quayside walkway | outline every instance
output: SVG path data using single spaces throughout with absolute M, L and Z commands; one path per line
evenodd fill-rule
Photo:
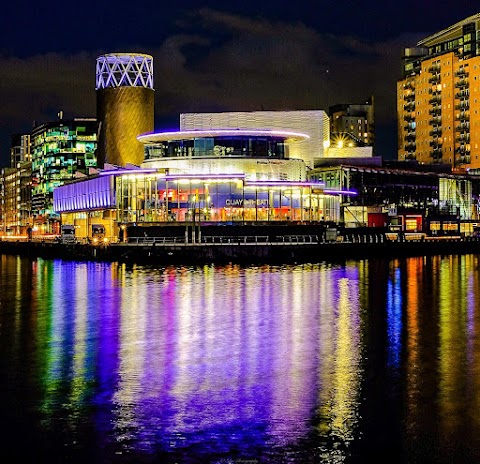
M 414 236 L 397 236 L 394 240 L 382 234 L 370 234 L 345 236 L 328 239 L 325 235 L 309 235 L 299 235 L 271 236 L 267 235 L 209 236 L 196 236 L 194 242 L 191 236 L 171 237 L 131 237 L 125 242 L 96 245 L 84 243 L 73 243 L 65 244 L 52 241 L 0 241 L 0 253 L 55 259 L 96 260 L 154 264 L 159 265 L 179 264 L 230 263 L 271 263 L 314 262 L 374 258 L 400 258 L 412 256 L 463 254 L 480 254 L 480 239 L 476 237 L 426 237 L 421 234 Z

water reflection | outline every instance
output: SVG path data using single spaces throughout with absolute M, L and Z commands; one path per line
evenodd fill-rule
M 207 266 L 200 268 L 127 266 L 114 263 L 89 263 L 24 259 L 2 256 L 0 260 L 0 371 L 7 380 L 1 387 L 4 416 L 19 425 L 11 432 L 35 441 L 38 453 L 65 459 L 109 462 L 148 457 L 166 462 L 195 462 L 198 458 L 217 463 L 226 458 L 258 459 L 264 462 L 360 462 L 382 448 L 396 450 L 389 461 L 419 459 L 426 450 L 440 460 L 460 451 L 466 440 L 479 446 L 480 423 L 475 412 L 480 403 L 478 366 L 479 288 L 478 258 L 474 256 L 419 258 L 400 260 L 271 267 Z M 41 432 L 45 442 L 35 438 Z

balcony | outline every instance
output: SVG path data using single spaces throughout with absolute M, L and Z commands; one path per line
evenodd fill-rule
M 465 134 L 461 134 L 457 137 L 456 137 L 455 141 L 461 144 L 466 144 L 470 143 L 470 134 L 468 133 L 463 133 Z
M 469 73 L 464 69 L 466 68 L 461 68 L 455 72 L 455 76 L 458 77 L 465 77 L 465 78 L 469 76 Z
M 442 151 L 441 147 L 437 147 L 439 148 L 435 148 L 431 151 L 430 155 L 434 160 L 438 160 L 441 159 L 443 154 Z
M 455 127 L 455 131 L 458 132 L 469 132 L 470 130 L 470 124 L 468 123 L 463 123 L 461 124 L 460 124 Z
M 433 116 L 440 116 L 441 114 L 441 106 L 435 106 L 429 110 L 429 114 L 431 114 Z
M 434 95 L 430 100 L 429 98 L 429 104 L 441 104 L 441 101 L 442 99 L 440 94 L 436 94 L 438 95 Z
M 455 109 L 458 110 L 465 110 L 469 109 L 469 101 L 467 100 L 465 100 L 455 105 Z
M 408 111 L 410 112 L 415 110 L 415 103 L 414 101 L 409 103 L 403 106 L 404 111 Z
M 406 134 L 405 139 L 405 140 L 410 141 L 415 141 L 416 137 L 416 136 L 415 132 L 410 132 Z
M 436 64 L 432 64 L 428 69 L 428 72 L 432 74 L 440 73 L 441 68 L 439 64 L 438 63 L 434 63 Z
M 428 82 L 432 84 L 436 84 L 440 83 L 441 78 L 440 75 L 441 74 L 436 74 L 429 78 Z
M 411 142 L 404 145 L 404 150 L 407 152 L 415 152 L 416 150 L 416 144 Z
M 438 138 L 435 138 L 429 142 L 429 145 L 434 148 L 441 148 L 442 146 L 442 140 Z
M 410 122 L 415 120 L 415 117 L 413 113 L 409 113 L 404 115 L 404 119 L 405 121 Z
M 456 115 L 455 119 L 458 121 L 464 121 L 469 120 L 469 116 L 470 116 L 468 111 L 461 111 L 460 113 Z
M 455 94 L 455 98 L 460 99 L 470 98 L 469 97 L 470 95 L 469 90 L 463 90 L 456 93 Z
M 456 88 L 461 88 L 468 87 L 469 85 L 469 80 L 465 78 L 462 78 L 456 82 L 455 85 Z
M 429 121 L 429 125 L 434 125 L 432 126 L 441 125 L 442 121 L 442 119 L 440 115 L 439 116 L 435 116 L 430 119 Z
M 456 164 L 470 164 L 471 162 L 471 157 L 469 151 L 468 154 L 458 156 L 456 160 Z
M 430 130 L 429 135 L 432 137 L 440 137 L 442 134 L 442 129 L 440 127 L 435 127 L 431 132 Z

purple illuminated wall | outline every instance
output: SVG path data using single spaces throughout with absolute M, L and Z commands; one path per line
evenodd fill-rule
M 116 206 L 116 202 L 113 176 L 101 176 L 93 179 L 80 182 L 69 184 L 56 188 L 53 193 L 54 199 L 54 209 L 57 213 L 79 211 L 89 209 L 94 209 L 111 208 Z

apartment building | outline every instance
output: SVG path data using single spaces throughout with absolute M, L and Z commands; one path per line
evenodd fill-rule
M 443 163 L 451 165 L 456 172 L 480 168 L 480 13 L 465 19 L 418 42 L 416 46 L 405 49 L 402 57 L 403 67 L 403 76 L 397 83 L 398 152 L 398 160 L 416 160 L 421 163 Z

